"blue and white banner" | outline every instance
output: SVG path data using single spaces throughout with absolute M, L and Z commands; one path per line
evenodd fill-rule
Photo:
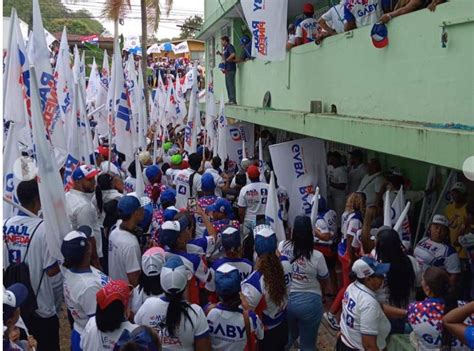
M 286 26 L 287 22 L 288 0 L 241 0 L 242 7 L 248 26 L 252 33 L 252 56 L 258 59 L 269 61 L 280 61 L 285 59 L 286 52 L 287 30 Z
M 228 165 L 231 170 L 234 165 L 240 165 L 245 153 L 247 156 L 253 156 L 253 146 L 255 145 L 254 130 L 254 124 L 245 122 L 230 124 L 225 127 L 226 135 L 225 134 L 227 156 L 229 157 L 229 162 L 232 163 Z M 244 145 L 246 145 L 247 149 L 248 150 L 244 151 Z M 252 147 L 251 151 L 247 148 Z
M 324 142 L 322 140 L 314 138 L 305 138 L 273 145 L 269 146 L 273 167 L 278 180 L 278 184 L 286 188 L 290 197 L 289 220 L 290 227 L 293 225 L 294 218 L 298 215 L 305 215 L 310 216 L 312 207 L 311 200 L 317 186 L 320 189 L 319 194 L 326 198 L 327 187 L 326 174 L 326 154 Z

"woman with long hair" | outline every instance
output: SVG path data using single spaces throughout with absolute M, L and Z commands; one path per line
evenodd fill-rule
M 288 328 L 286 312 L 287 306 L 288 292 L 291 282 L 291 265 L 287 257 L 276 255 L 277 245 L 277 241 L 276 234 L 269 225 L 260 225 L 255 227 L 254 232 L 255 239 L 254 243 L 255 251 L 258 257 L 256 263 L 255 270 L 242 284 L 242 293 L 244 300 L 244 305 L 255 311 L 261 318 L 264 324 L 265 330 L 264 339 L 259 342 L 259 349 L 264 350 L 284 350 L 288 340 Z
M 134 288 L 131 303 L 131 311 L 135 314 L 138 310 L 149 297 L 161 295 L 163 292 L 160 281 L 160 275 L 165 259 L 165 253 L 163 249 L 159 247 L 152 247 L 145 252 L 142 257 L 142 271 L 139 278 L 139 284 Z
M 118 280 L 111 280 L 101 289 L 96 293 L 97 307 L 95 316 L 89 319 L 81 338 L 81 348 L 84 350 L 94 350 L 98 351 L 109 350 L 113 350 L 124 330 L 132 331 L 139 326 L 128 322 L 128 307 L 131 290 L 130 286 L 124 281 Z
M 376 242 L 376 257 L 379 262 L 390 264 L 390 270 L 387 274 L 382 288 L 377 291 L 377 300 L 381 303 L 389 304 L 397 307 L 406 309 L 409 303 L 415 300 L 416 286 L 420 284 L 420 268 L 415 258 L 406 254 L 399 235 L 394 229 L 382 229 L 377 233 Z M 404 320 L 391 320 L 392 329 L 390 333 L 403 333 L 405 325 Z
M 258 317 L 253 311 L 249 311 L 242 308 L 240 293 L 240 284 L 241 282 L 239 270 L 230 264 L 224 263 L 218 267 L 215 273 L 215 289 L 220 301 L 218 304 L 209 306 L 206 311 L 208 321 L 211 327 L 210 331 L 212 346 L 213 350 L 219 350 L 236 351 L 245 349 L 250 351 L 255 349 L 255 343 L 256 339 L 263 340 L 264 332 L 263 325 Z M 223 333 L 222 330 L 233 330 L 243 331 L 242 332 L 230 333 Z
M 342 278 L 343 284 L 339 291 L 328 312 L 324 313 L 323 316 L 333 330 L 339 330 L 339 324 L 337 320 L 336 315 L 341 308 L 341 305 L 345 290 L 349 286 L 350 282 L 349 276 L 350 274 L 352 263 L 356 260 L 356 255 L 352 246 L 352 241 L 358 230 L 362 229 L 364 214 L 365 216 L 365 194 L 357 192 L 349 195 L 346 204 L 345 211 L 342 216 L 341 225 L 342 236 L 341 241 L 338 246 L 338 258 L 341 264 L 342 272 Z
M 121 197 L 123 197 L 124 185 L 123 181 L 119 176 L 107 173 L 102 173 L 97 178 L 97 183 L 93 200 L 93 202 L 98 210 L 100 223 L 103 225 L 105 238 L 107 240 L 110 229 L 118 220 L 117 208 L 117 204 Z M 105 247 L 108 255 L 108 241 L 105 241 L 103 246 Z
M 291 240 L 281 242 L 279 246 L 279 250 L 282 254 L 287 256 L 292 264 L 292 279 L 288 304 L 288 312 L 289 342 L 286 348 L 290 348 L 299 337 L 299 348 L 302 350 L 315 350 L 318 332 L 323 312 L 322 294 L 322 290 L 329 276 L 328 270 L 325 259 L 322 253 L 313 248 L 313 235 L 311 221 L 309 217 L 303 216 L 297 216 L 294 222 L 292 236 Z
M 172 255 L 167 260 L 161 271 L 160 280 L 164 295 L 157 297 L 151 297 L 146 300 L 135 315 L 135 323 L 151 327 L 157 331 L 160 337 L 163 350 L 173 350 L 178 349 L 188 351 L 210 351 L 211 347 L 208 322 L 202 309 L 199 305 L 187 303 L 184 294 L 188 281 L 191 277 L 192 273 L 185 265 L 181 257 L 177 255 Z
M 424 273 L 422 279 L 422 287 L 427 298 L 422 301 L 411 303 L 408 308 L 408 322 L 413 329 L 413 333 L 411 337 L 412 342 L 417 350 L 439 350 L 451 346 L 461 346 L 459 340 L 453 339 L 443 326 L 443 316 L 453 309 L 457 307 L 457 302 L 449 283 L 449 275 L 444 269 L 436 267 L 428 267 Z

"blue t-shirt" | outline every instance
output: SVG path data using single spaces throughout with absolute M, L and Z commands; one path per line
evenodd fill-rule
M 224 49 L 224 52 L 223 52 L 225 60 L 233 54 L 235 54 L 235 49 L 233 45 L 229 43 Z M 236 64 L 235 62 L 231 62 L 225 61 L 225 67 L 226 71 L 236 71 Z
M 466 342 L 466 344 L 469 348 L 474 349 L 474 326 L 468 326 L 465 330 L 464 335 Z

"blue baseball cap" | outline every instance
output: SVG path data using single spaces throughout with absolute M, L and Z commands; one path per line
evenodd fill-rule
M 150 203 L 149 203 L 143 207 L 144 209 L 144 217 L 142 221 L 137 225 L 144 230 L 147 230 L 149 227 L 151 223 L 153 215 L 153 205 Z
M 239 293 L 241 288 L 241 279 L 239 271 L 237 268 L 227 263 L 225 263 L 217 268 L 215 275 L 215 281 L 216 293 L 221 296 L 224 295 L 231 295 Z
M 366 278 L 373 275 L 383 276 L 389 272 L 390 268 L 390 263 L 379 263 L 374 259 L 368 256 L 364 256 L 353 263 L 352 271 L 356 274 L 357 278 L 361 279 Z
M 225 250 L 237 249 L 237 248 L 241 247 L 241 234 L 239 230 L 231 226 L 226 227 L 221 233 L 221 241 L 222 245 Z
M 161 244 L 171 247 L 175 245 L 180 234 L 182 232 L 188 227 L 189 223 L 185 216 L 175 221 L 167 221 L 163 223 L 160 229 L 159 234 L 159 239 Z
M 164 221 L 172 221 L 176 215 L 179 211 L 175 206 L 170 206 L 163 211 L 163 215 Z
M 78 229 L 70 232 L 65 236 L 61 245 L 61 252 L 65 260 L 73 264 L 81 262 L 86 252 L 87 248 L 87 240 L 91 237 L 92 233 L 91 227 L 83 225 L 78 228 Z
M 86 179 L 92 179 L 101 172 L 100 171 L 100 170 L 96 168 L 89 165 L 82 165 L 78 167 L 73 171 L 72 176 L 73 181 L 77 181 L 85 178 Z
M 243 45 L 245 45 L 249 43 L 250 41 L 250 37 L 247 35 L 243 35 L 240 40 L 240 44 Z
M 201 184 L 202 190 L 207 192 L 212 191 L 216 188 L 216 186 L 213 175 L 209 173 L 204 173 L 201 178 Z
M 160 168 L 156 165 L 152 165 L 145 168 L 145 174 L 146 178 L 148 181 L 149 182 L 160 174 Z
M 255 227 L 254 231 L 255 239 L 255 251 L 258 256 L 269 253 L 275 253 L 277 246 L 277 238 L 275 233 L 271 226 L 267 225 L 260 225 Z
M 127 216 L 132 214 L 140 208 L 142 207 L 142 205 L 140 201 L 136 196 L 129 194 L 125 196 L 124 196 L 120 199 L 118 203 L 117 208 L 119 215 L 123 215 Z
M 221 198 L 218 199 L 218 200 L 211 205 L 207 207 L 206 211 L 209 212 L 214 212 L 225 213 L 229 219 L 233 219 L 234 215 L 234 212 L 231 204 L 228 200 Z
M 171 202 L 176 201 L 176 192 L 174 189 L 170 188 L 167 189 L 161 193 L 160 197 L 160 201 L 161 203 L 166 202 Z
M 388 33 L 386 25 L 382 23 L 377 23 L 373 25 L 371 32 L 371 36 L 373 45 L 377 48 L 382 48 L 386 47 L 389 43 L 388 38 Z
M 19 283 L 15 283 L 10 286 L 4 290 L 3 297 L 3 320 L 4 326 L 8 320 L 12 317 L 16 309 L 20 307 L 26 300 L 28 296 L 28 291 L 27 287 L 23 284 Z

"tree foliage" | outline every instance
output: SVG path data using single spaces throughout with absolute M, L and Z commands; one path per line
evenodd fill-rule
M 181 28 L 181 29 L 179 37 L 181 39 L 195 38 L 197 33 L 200 29 L 203 23 L 203 17 L 198 15 L 193 15 L 195 16 L 188 17 L 184 22 Z
M 99 34 L 104 31 L 104 27 L 96 20 L 92 16 L 86 9 L 73 12 L 68 10 L 61 2 L 61 0 L 40 0 L 40 7 L 42 15 L 44 27 L 50 32 L 58 32 L 62 31 L 64 26 L 67 26 L 68 33 L 73 34 L 85 35 L 90 34 Z M 10 16 L 12 7 L 17 10 L 18 17 L 27 23 L 31 29 L 32 23 L 32 0 L 3 0 L 3 16 Z

